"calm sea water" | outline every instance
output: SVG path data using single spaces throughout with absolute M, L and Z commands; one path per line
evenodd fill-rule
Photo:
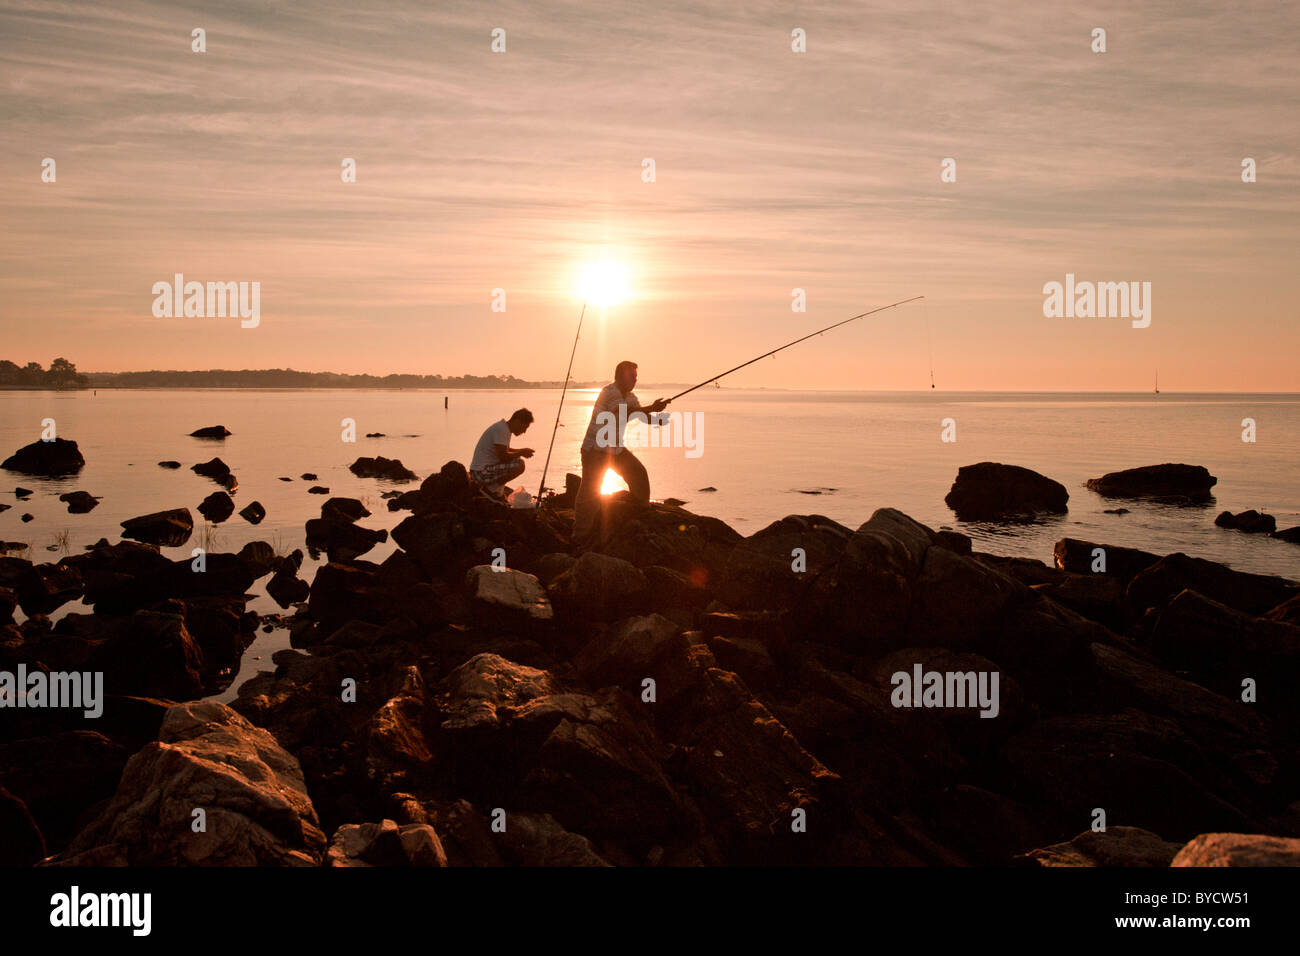
M 1300 524 L 1300 395 L 1155 395 L 841 392 L 704 389 L 673 405 L 672 411 L 693 415 L 695 448 L 641 447 L 636 452 L 650 470 L 653 497 L 684 499 L 689 509 L 721 518 L 746 535 L 785 515 L 818 513 L 857 528 L 877 507 L 896 507 L 932 527 L 952 527 L 973 535 L 979 550 L 1051 560 L 1053 542 L 1066 535 L 1163 553 L 1181 551 L 1243 569 L 1300 579 L 1300 545 L 1213 527 L 1218 510 L 1263 509 L 1275 515 L 1280 528 Z M 88 463 L 76 478 L 48 480 L 2 472 L 0 539 L 30 543 L 32 560 L 51 560 L 103 537 L 118 540 L 122 519 L 167 508 L 190 507 L 197 521 L 194 539 L 168 556 L 185 556 L 208 535 L 210 549 L 236 551 L 247 541 L 266 540 L 282 552 L 303 546 L 305 520 L 317 516 L 324 497 L 309 495 L 300 473 L 314 472 L 333 495 L 359 497 L 375 512 L 362 525 L 391 528 L 408 514 L 387 512 L 381 492 L 406 487 L 353 476 L 346 467 L 359 455 L 398 458 L 423 478 L 454 457 L 467 464 L 483 428 L 519 407 L 531 408 L 537 421 L 514 445 L 538 450 L 519 485 L 535 493 L 558 403 L 558 390 L 472 391 L 170 390 L 0 391 L 0 456 L 40 437 L 43 419 L 54 418 L 59 436 L 77 441 Z M 1071 493 L 1069 514 L 1023 527 L 958 523 L 943 501 L 959 466 L 985 460 L 1024 465 L 1062 482 Z M 1202 509 L 1104 500 L 1083 487 L 1084 480 L 1109 471 L 1168 461 L 1203 464 L 1219 479 L 1214 503 Z M 188 468 L 215 455 L 226 461 L 239 479 L 235 508 L 258 499 L 269 513 L 258 527 L 237 516 L 207 529 L 194 507 L 218 486 Z M 568 393 L 547 484 L 562 487 L 565 471 L 579 471 L 579 449 L 595 390 Z M 80 488 L 103 499 L 89 515 L 70 515 L 57 495 Z M 246 656 L 242 680 L 258 668 L 252 659 L 288 644 L 280 631 L 262 636 Z M 220 443 L 189 438 L 190 430 L 221 423 L 235 433 Z M 644 402 L 676 390 L 645 385 L 636 390 Z M 280 609 L 260 591 L 251 608 L 267 614 Z M 1245 417 L 1258 424 L 1255 443 L 1241 441 Z M 942 421 L 954 420 L 957 441 L 941 442 Z M 356 443 L 342 441 L 344 418 L 356 421 Z M 389 542 L 364 557 L 379 562 L 394 548 Z M 632 424 L 632 440 L 649 440 L 649 429 Z M 35 490 L 30 500 L 15 500 L 15 485 Z M 157 467 L 164 458 L 183 462 L 179 472 Z M 1131 512 L 1118 517 L 1103 511 L 1123 506 Z M 302 577 L 315 574 L 309 558 Z

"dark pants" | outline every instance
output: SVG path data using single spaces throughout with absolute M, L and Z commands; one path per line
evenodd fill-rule
M 612 469 L 627 482 L 632 499 L 648 505 L 650 498 L 650 491 L 648 473 L 640 461 L 626 448 L 617 453 L 612 449 L 582 450 L 582 479 L 576 500 L 573 538 L 576 545 L 593 546 L 601 513 L 600 491 L 606 471 Z M 600 529 L 602 540 L 604 529 Z

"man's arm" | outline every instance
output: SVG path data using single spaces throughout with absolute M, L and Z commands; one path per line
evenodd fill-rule
M 505 445 L 497 444 L 493 447 L 499 462 L 506 462 L 516 458 L 530 458 L 534 455 L 534 450 L 530 448 L 513 449 Z

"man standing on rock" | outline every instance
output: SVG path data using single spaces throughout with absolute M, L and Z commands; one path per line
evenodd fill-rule
M 659 413 L 667 407 L 668 400 L 660 398 L 648 406 L 642 406 L 632 391 L 637 381 L 637 364 L 624 360 L 617 365 L 613 382 L 602 389 L 594 403 L 591 419 L 581 447 L 582 478 L 576 501 L 573 540 L 576 548 L 587 549 L 594 545 L 601 512 L 600 491 L 606 471 L 612 469 L 627 482 L 632 499 L 644 505 L 649 505 L 650 493 L 648 474 L 644 466 L 623 444 L 623 433 L 629 417 L 638 413 L 645 416 Z
M 515 411 L 508 420 L 501 420 L 488 427 L 480 438 L 476 446 L 469 471 L 470 476 L 484 492 L 496 498 L 504 498 L 506 490 L 504 484 L 522 474 L 525 469 L 524 459 L 532 457 L 534 449 L 528 448 L 513 449 L 509 447 L 511 436 L 524 434 L 535 418 L 529 409 L 522 408 Z

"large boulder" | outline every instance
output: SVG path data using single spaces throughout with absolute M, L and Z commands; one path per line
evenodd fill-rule
M 727 605 L 750 610 L 790 610 L 802 603 L 811 584 L 839 558 L 853 532 L 848 528 L 821 515 L 786 516 L 740 542 L 729 555 L 722 578 L 717 585 L 717 597 Z
M 190 437 L 209 439 L 223 439 L 233 434 L 223 425 L 210 426 L 202 427 L 190 433 Z
M 1300 867 L 1300 839 L 1245 833 L 1204 833 L 1195 837 L 1179 852 L 1170 865 L 1180 867 L 1278 867 Z
M 52 866 L 132 865 L 137 866 L 317 866 L 321 861 L 326 845 L 297 760 L 266 731 L 255 727 L 226 705 L 207 701 L 178 705 L 167 712 L 157 739 L 128 760 L 115 795 L 96 820 L 78 835 L 66 851 L 51 861 Z M 197 833 L 195 810 L 204 811 L 205 827 Z
M 85 461 L 75 441 L 57 438 L 48 441 L 39 440 L 21 448 L 0 464 L 0 468 L 28 474 L 48 476 L 59 476 L 75 474 L 84 467 Z
M 214 492 L 208 496 L 198 505 L 196 510 L 209 522 L 218 523 L 225 521 L 234 512 L 234 503 L 230 496 L 224 492 Z
M 540 624 L 550 622 L 555 614 L 545 590 L 535 576 L 521 571 L 489 565 L 479 565 L 470 569 L 467 575 L 466 586 L 477 617 L 487 625 Z
M 1057 569 L 1068 572 L 1082 574 L 1102 574 L 1119 579 L 1126 585 L 1139 573 L 1160 560 L 1160 555 L 1136 549 L 1096 543 L 1067 537 L 1056 542 L 1054 549 L 1054 562 Z
M 386 529 L 368 529 L 346 520 L 334 520 L 323 518 L 316 518 L 306 521 L 306 543 L 309 549 L 325 551 L 331 561 L 350 561 L 368 552 L 378 544 L 387 541 L 389 534 Z
M 380 823 L 348 824 L 340 827 L 332 838 L 327 857 L 327 865 L 333 867 L 446 867 L 448 863 L 446 853 L 434 828 L 427 824 L 408 824 L 400 826 L 392 820 L 386 819 Z
M 1041 513 L 1061 513 L 1066 512 L 1069 494 L 1062 484 L 1024 467 L 991 462 L 982 462 L 960 468 L 945 502 L 962 521 L 994 521 L 1029 517 Z
M 1218 481 L 1205 467 L 1178 463 L 1166 463 L 1158 465 L 1146 466 L 1109 473 L 1099 478 L 1087 479 L 1086 487 L 1105 497 L 1138 498 L 1155 498 L 1198 503 L 1211 500 L 1213 487 Z

